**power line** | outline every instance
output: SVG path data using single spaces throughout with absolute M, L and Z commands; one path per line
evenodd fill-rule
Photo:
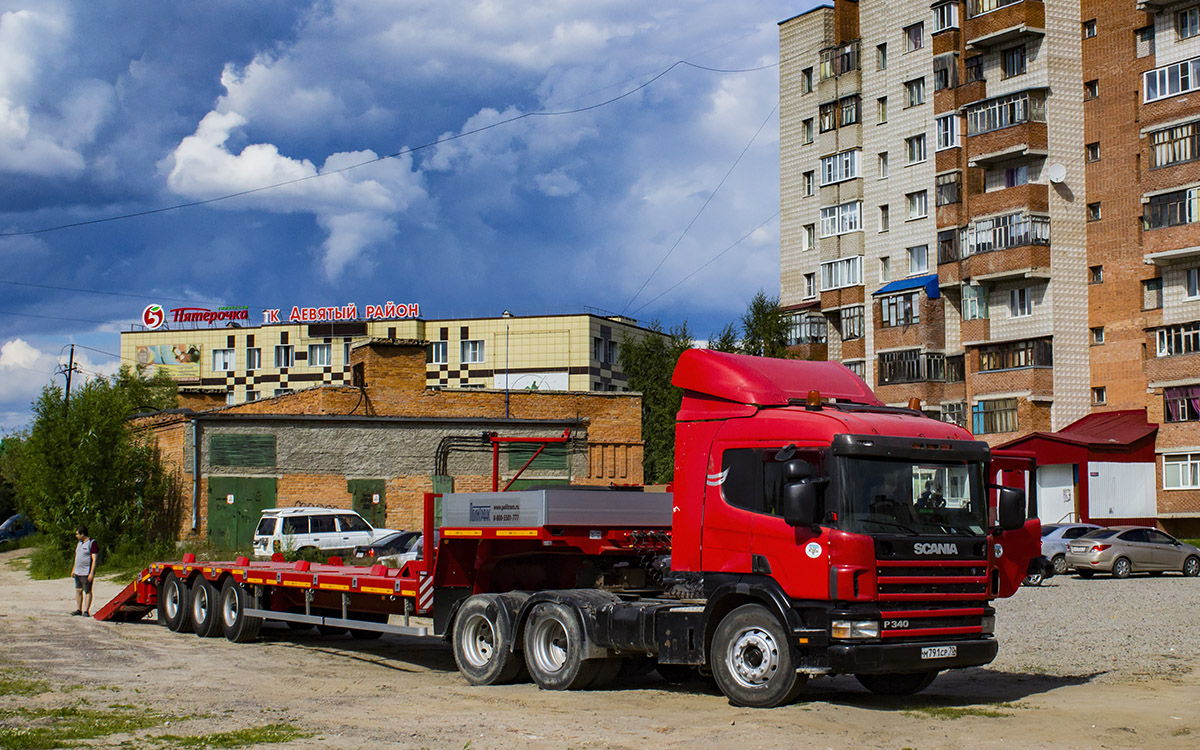
M 83 319 L 55 316 L 50 316 L 27 313 L 22 313 L 0 310 L 0 315 L 5 315 L 36 318 L 41 319 L 77 322 L 93 323 L 103 325 L 107 325 L 118 321 L 103 321 L 88 319 Z
M 201 300 L 156 296 L 150 296 L 137 294 L 116 292 L 88 289 L 42 284 L 27 282 L 0 280 L 0 284 L 63 291 L 67 291 L 125 297 L 139 299 L 172 301 L 181 302 L 200 302 Z

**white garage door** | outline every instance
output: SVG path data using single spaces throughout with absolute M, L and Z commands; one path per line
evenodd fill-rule
M 1155 465 L 1151 463 L 1118 463 L 1094 462 L 1088 464 L 1089 514 L 1094 518 L 1118 519 L 1127 518 L 1151 518 L 1157 515 L 1155 483 Z
M 1074 464 L 1040 465 L 1037 470 L 1038 502 L 1038 514 L 1042 523 L 1054 523 L 1076 519 L 1076 509 L 1074 493 Z

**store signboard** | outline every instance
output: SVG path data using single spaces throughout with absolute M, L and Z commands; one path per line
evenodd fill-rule
M 142 315 L 142 324 L 149 330 L 157 330 L 164 327 L 170 328 L 172 324 L 202 324 L 210 327 L 244 323 L 249 321 L 249 307 L 222 306 L 214 310 L 208 308 L 192 307 L 181 307 L 165 311 L 161 305 L 153 304 L 144 308 Z
M 293 306 L 286 320 L 291 323 L 366 320 L 390 320 L 416 318 L 420 315 L 419 304 L 414 302 L 406 303 L 397 303 L 389 301 L 384 304 L 368 304 L 360 311 L 356 303 L 349 303 L 338 306 L 305 307 Z M 263 309 L 263 324 L 277 324 L 283 322 L 283 309 Z

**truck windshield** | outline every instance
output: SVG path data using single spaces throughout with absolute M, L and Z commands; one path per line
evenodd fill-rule
M 981 464 L 969 462 L 918 462 L 852 458 L 842 460 L 842 508 L 836 525 L 845 531 L 874 535 L 878 534 L 979 536 L 986 534 L 987 516 L 986 497 L 983 489 Z

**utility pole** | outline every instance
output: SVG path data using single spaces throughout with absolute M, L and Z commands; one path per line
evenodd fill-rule
M 71 379 L 74 368 L 73 363 L 75 345 L 72 343 L 69 359 L 69 363 L 66 372 L 65 407 L 69 407 L 69 401 L 71 386 Z

